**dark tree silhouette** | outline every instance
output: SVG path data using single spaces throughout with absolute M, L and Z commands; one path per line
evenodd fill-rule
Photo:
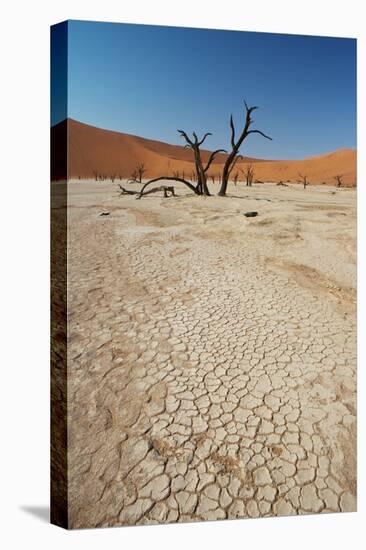
M 252 186 L 254 175 L 254 170 L 251 163 L 250 165 L 247 165 L 245 170 L 242 170 L 246 180 L 246 186 Z
M 137 182 L 138 180 L 138 174 L 136 168 L 132 173 L 128 181 L 131 182 Z
M 210 194 L 207 184 L 207 173 L 216 155 L 220 152 L 225 152 L 225 149 L 218 149 L 212 152 L 205 166 L 203 164 L 201 154 L 200 147 L 208 136 L 213 135 L 209 132 L 206 133 L 200 141 L 194 131 L 192 134 L 194 138 L 190 139 L 186 132 L 182 130 L 178 130 L 178 133 L 185 139 L 186 143 L 186 147 L 192 149 L 194 156 L 196 174 L 197 184 L 197 188 L 198 194 L 209 196 Z
M 306 188 L 309 184 L 309 182 L 306 175 L 303 175 L 299 173 L 298 176 L 299 174 L 300 179 L 299 183 L 302 183 L 305 190 L 306 190 Z
M 165 180 L 172 181 L 176 181 L 180 182 L 184 184 L 192 191 L 196 194 L 200 195 L 201 194 L 198 190 L 197 184 L 195 187 L 193 184 L 182 178 L 173 177 L 167 176 L 161 176 L 148 181 L 145 183 L 140 191 L 140 196 L 144 195 L 145 190 L 147 186 L 151 184 L 156 182 Z
M 146 171 L 146 169 L 144 163 L 139 163 L 136 167 L 131 175 L 129 182 L 135 182 L 142 183 L 142 179 L 144 174 Z
M 258 108 L 257 106 L 248 107 L 247 103 L 244 100 L 246 111 L 246 115 L 244 127 L 237 140 L 235 136 L 235 128 L 232 114 L 230 118 L 231 138 L 231 145 L 232 149 L 225 162 L 223 170 L 221 187 L 219 193 L 220 196 L 226 196 L 227 187 L 231 173 L 238 159 L 240 147 L 246 138 L 251 134 L 259 134 L 268 139 L 272 139 L 261 131 L 256 129 L 250 129 L 254 121 L 251 116 L 252 112 Z
M 343 175 L 338 175 L 334 176 L 334 178 L 335 179 L 337 183 L 337 187 L 340 188 L 342 186 L 343 182 Z
M 120 196 L 125 194 L 130 195 L 136 195 L 136 199 L 141 199 L 141 197 L 149 194 L 156 193 L 162 191 L 165 198 L 167 198 L 170 196 L 176 196 L 175 191 L 173 186 L 160 186 L 149 190 L 145 192 L 143 192 L 144 187 L 141 191 L 137 191 L 129 190 L 125 188 L 119 184 L 120 192 Z

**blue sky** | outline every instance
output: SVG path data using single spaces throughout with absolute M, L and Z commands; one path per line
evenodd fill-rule
M 241 151 L 245 155 L 266 158 L 301 158 L 334 150 L 339 148 L 356 146 L 356 39 L 315 37 L 247 32 L 194 29 L 123 24 L 70 21 L 68 25 L 68 116 L 92 125 L 177 144 L 181 143 L 176 128 L 201 134 L 209 130 L 214 135 L 205 141 L 206 148 L 228 147 L 230 138 L 229 117 L 232 112 L 237 129 L 241 128 L 244 117 L 244 100 L 260 107 L 255 113 L 256 127 L 273 137 L 273 141 L 266 140 L 257 135 L 250 136 Z M 58 107 L 57 94 L 53 94 L 52 125 L 65 118 L 65 112 Z M 60 63 L 54 59 L 54 69 Z

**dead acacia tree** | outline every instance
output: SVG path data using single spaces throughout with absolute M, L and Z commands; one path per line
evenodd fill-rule
M 236 172 L 233 178 L 234 185 L 236 186 L 238 181 L 239 174 L 240 173 Z
M 272 139 L 261 131 L 256 129 L 250 129 L 254 121 L 251 116 L 253 111 L 259 108 L 255 106 L 249 107 L 245 101 L 244 101 L 246 112 L 244 127 L 239 137 L 236 140 L 235 132 L 235 128 L 232 114 L 230 117 L 231 139 L 231 145 L 232 149 L 225 162 L 222 174 L 222 181 L 220 190 L 218 194 L 225 197 L 230 176 L 231 173 L 238 159 L 240 148 L 246 138 L 251 134 L 259 134 L 268 139 Z
M 210 194 L 207 184 L 207 173 L 216 155 L 220 152 L 227 152 L 223 149 L 218 149 L 212 152 L 204 166 L 201 155 L 200 147 L 205 140 L 212 133 L 206 133 L 200 141 L 194 131 L 192 134 L 194 139 L 190 139 L 184 130 L 177 130 L 180 134 L 187 142 L 185 147 L 192 149 L 194 154 L 195 168 L 191 176 L 192 176 L 191 182 L 179 177 L 163 176 L 150 180 L 144 184 L 140 192 L 140 198 L 146 193 L 145 190 L 147 186 L 162 180 L 177 181 L 184 184 L 197 195 L 204 195 L 209 196 Z
M 131 182 L 137 182 L 138 178 L 137 170 L 135 169 L 132 173 L 128 181 Z
M 248 164 L 250 165 L 247 165 L 245 170 L 242 170 L 246 180 L 246 186 L 252 186 L 254 175 L 254 170 L 252 164 Z
M 142 179 L 144 174 L 146 171 L 146 169 L 144 163 L 139 163 L 134 170 L 130 177 L 129 182 L 133 182 L 142 183 Z
M 302 183 L 305 190 L 306 190 L 306 188 L 309 184 L 309 182 L 306 175 L 303 175 L 299 173 L 298 176 L 299 174 L 300 179 L 299 183 Z
M 193 138 L 192 139 L 188 136 L 186 132 L 178 129 L 178 133 L 185 139 L 186 143 L 185 147 L 189 148 L 193 151 L 194 157 L 198 194 L 209 196 L 210 194 L 207 184 L 207 173 L 216 155 L 220 152 L 225 152 L 225 149 L 218 149 L 212 152 L 209 157 L 207 162 L 204 166 L 201 155 L 200 147 L 208 136 L 212 135 L 209 131 L 199 140 L 195 132 L 192 133 Z
M 140 184 L 142 181 L 143 176 L 146 171 L 146 169 L 144 163 L 141 163 L 137 166 L 138 180 Z
M 340 188 L 342 186 L 343 182 L 343 175 L 338 175 L 334 176 L 334 178 L 335 179 L 337 183 L 337 187 Z
M 158 181 L 167 180 L 180 182 L 184 184 L 197 195 L 210 195 L 210 194 L 207 184 L 207 173 L 216 155 L 220 152 L 225 152 L 225 149 L 218 149 L 210 153 L 207 163 L 203 163 L 201 155 L 200 147 L 208 136 L 213 135 L 208 132 L 200 140 L 195 132 L 192 133 L 192 139 L 182 130 L 178 130 L 178 133 L 185 139 L 186 143 L 185 147 L 189 148 L 193 151 L 194 157 L 195 169 L 191 175 L 191 183 L 184 178 L 181 178 L 175 175 L 173 177 L 169 176 L 162 176 L 152 179 L 145 183 L 140 192 L 141 197 L 146 194 L 145 190 L 147 186 Z
M 181 182 L 197 195 L 210 195 L 207 185 L 207 173 L 216 155 L 220 152 L 226 152 L 222 149 L 215 150 L 211 153 L 206 164 L 204 166 L 202 161 L 200 147 L 205 140 L 212 133 L 206 133 L 200 141 L 194 131 L 193 134 L 193 139 L 190 139 L 186 133 L 182 130 L 178 130 L 178 132 L 186 141 L 186 147 L 191 148 L 194 154 L 195 170 L 192 174 L 192 178 L 191 182 L 176 175 L 172 176 L 161 176 L 150 180 L 145 183 L 141 189 L 137 198 L 140 198 L 147 194 L 146 188 L 152 184 L 164 180 Z M 170 166 L 170 162 L 169 160 L 168 166 Z

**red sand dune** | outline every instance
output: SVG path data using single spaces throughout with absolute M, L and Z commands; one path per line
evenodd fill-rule
M 146 168 L 145 178 L 171 175 L 179 170 L 179 175 L 189 178 L 194 169 L 192 152 L 182 146 L 168 144 L 131 135 L 98 128 L 70 119 L 67 120 L 68 142 L 68 178 L 94 178 L 96 174 L 126 178 L 130 176 L 138 163 L 143 163 Z M 245 157 L 245 162 L 237 163 L 232 175 L 239 173 L 239 181 L 245 179 L 241 171 L 249 161 L 254 165 L 254 180 L 277 182 L 297 181 L 300 173 L 308 176 L 310 183 L 320 183 L 335 184 L 334 176 L 342 173 L 345 186 L 356 185 L 356 149 L 341 149 L 332 153 L 300 160 L 285 160 L 271 161 Z M 66 133 L 66 120 L 51 128 L 52 159 L 51 176 L 53 180 L 65 178 L 63 159 L 59 152 Z M 209 175 L 219 175 L 226 155 L 218 154 L 210 169 Z M 205 150 L 201 153 L 205 161 L 208 157 L 210 152 Z

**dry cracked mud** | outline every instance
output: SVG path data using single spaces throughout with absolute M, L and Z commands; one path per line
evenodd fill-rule
M 156 196 L 137 201 L 132 197 L 119 197 L 113 185 L 89 183 L 69 184 L 69 356 L 68 403 L 69 425 L 69 515 L 72 528 L 348 511 L 356 510 L 356 403 L 355 250 L 355 192 L 347 190 L 333 194 L 323 189 L 279 189 L 268 184 L 248 191 L 231 188 L 232 198 L 180 196 L 166 199 Z M 255 209 L 260 215 L 254 220 L 245 219 L 242 212 Z M 106 209 L 110 216 L 99 216 Z

